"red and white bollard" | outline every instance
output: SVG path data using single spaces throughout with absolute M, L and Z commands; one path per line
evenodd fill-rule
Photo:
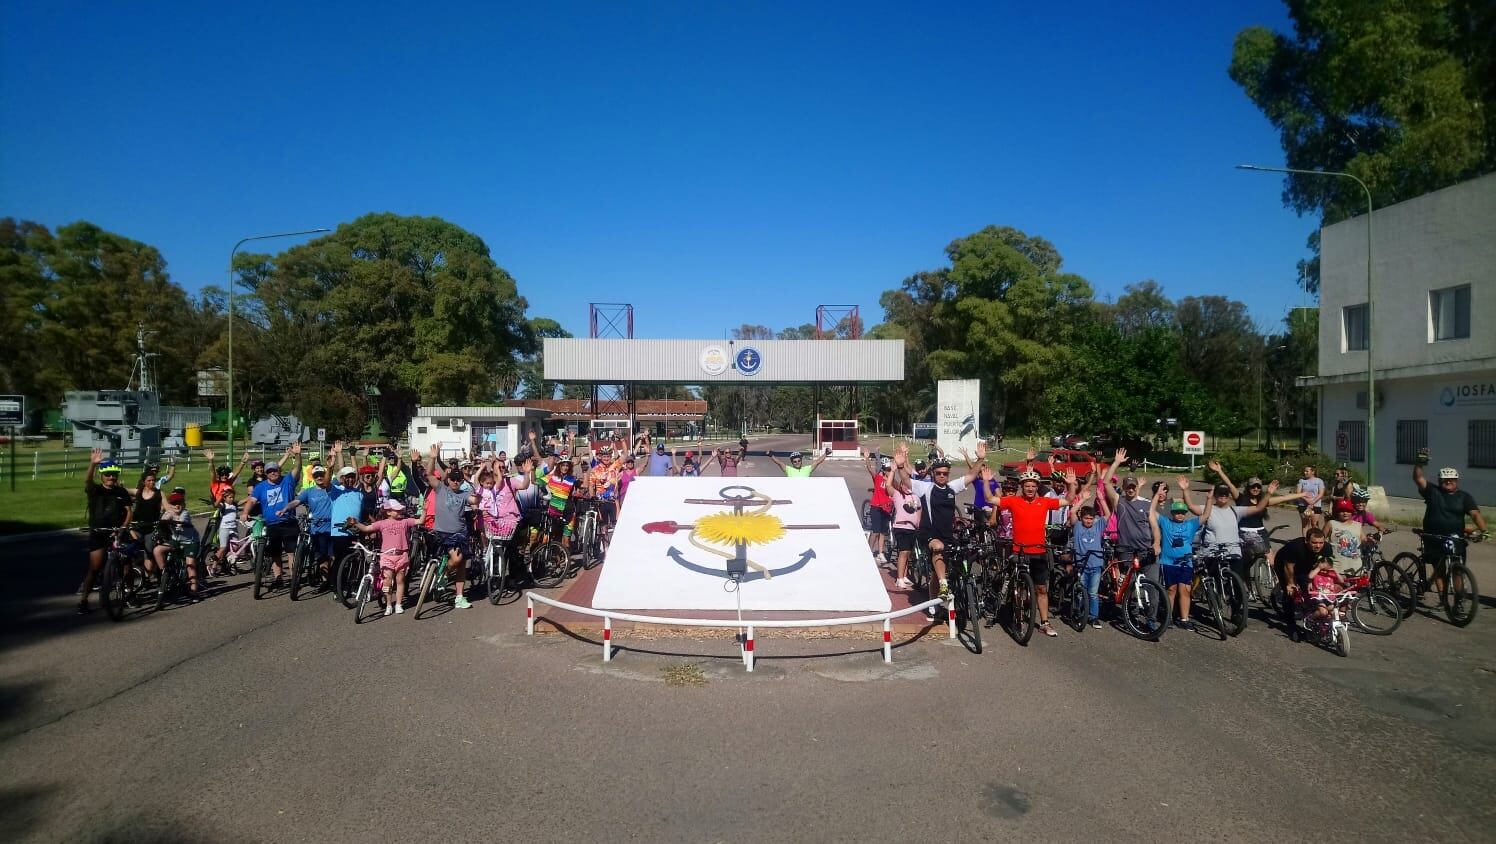
M 611 616 L 604 616 L 603 639 L 603 661 L 607 662 L 611 661 L 611 653 L 612 649 L 611 644 L 612 633 Z
M 749 672 L 753 672 L 754 656 L 754 628 L 750 625 L 747 629 L 746 637 L 743 644 L 743 653 L 746 670 Z
M 883 622 L 883 658 L 886 663 L 891 663 L 891 619 L 885 618 Z
M 533 635 L 534 627 L 534 599 L 527 593 L 526 597 L 527 601 L 526 619 L 527 635 Z
M 954 594 L 946 599 L 947 606 L 949 639 L 953 641 L 957 640 L 956 611 L 954 607 Z

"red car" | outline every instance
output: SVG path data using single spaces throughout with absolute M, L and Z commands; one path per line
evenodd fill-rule
M 1052 449 L 1037 452 L 1034 462 L 1034 469 L 1044 476 L 1053 471 L 1063 472 L 1072 468 L 1078 478 L 1085 478 L 1090 474 L 1092 461 L 1099 462 L 1098 458 L 1088 452 L 1071 449 Z M 1000 474 L 1009 477 L 1015 477 L 1023 471 L 1026 460 L 1017 460 L 1002 464 Z M 1052 459 L 1055 467 L 1051 471 L 1047 462 Z

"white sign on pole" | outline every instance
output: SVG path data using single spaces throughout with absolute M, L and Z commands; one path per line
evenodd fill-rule
M 317 436 L 316 438 L 318 442 L 325 442 L 327 438 L 326 432 L 326 428 L 318 428 L 317 431 Z
M 937 444 L 952 457 L 959 456 L 960 448 L 974 454 L 978 437 L 977 427 L 980 416 L 980 380 L 976 379 L 961 380 L 940 380 L 937 386 Z
M 1202 431 L 1187 431 L 1183 433 L 1183 453 L 1189 455 L 1203 455 L 1205 451 L 1205 433 Z

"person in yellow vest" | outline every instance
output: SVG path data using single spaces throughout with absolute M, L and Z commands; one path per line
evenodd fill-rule
M 313 475 L 316 470 L 327 471 L 322 463 L 320 452 L 312 452 L 308 458 L 311 463 L 303 468 L 298 488 L 306 488 L 314 485 Z

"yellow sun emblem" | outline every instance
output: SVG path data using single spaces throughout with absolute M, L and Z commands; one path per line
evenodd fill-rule
M 738 544 L 757 545 L 769 543 L 785 535 L 784 525 L 778 517 L 762 513 L 719 513 L 700 517 L 695 524 L 696 533 L 709 542 L 724 545 L 734 545 Z

